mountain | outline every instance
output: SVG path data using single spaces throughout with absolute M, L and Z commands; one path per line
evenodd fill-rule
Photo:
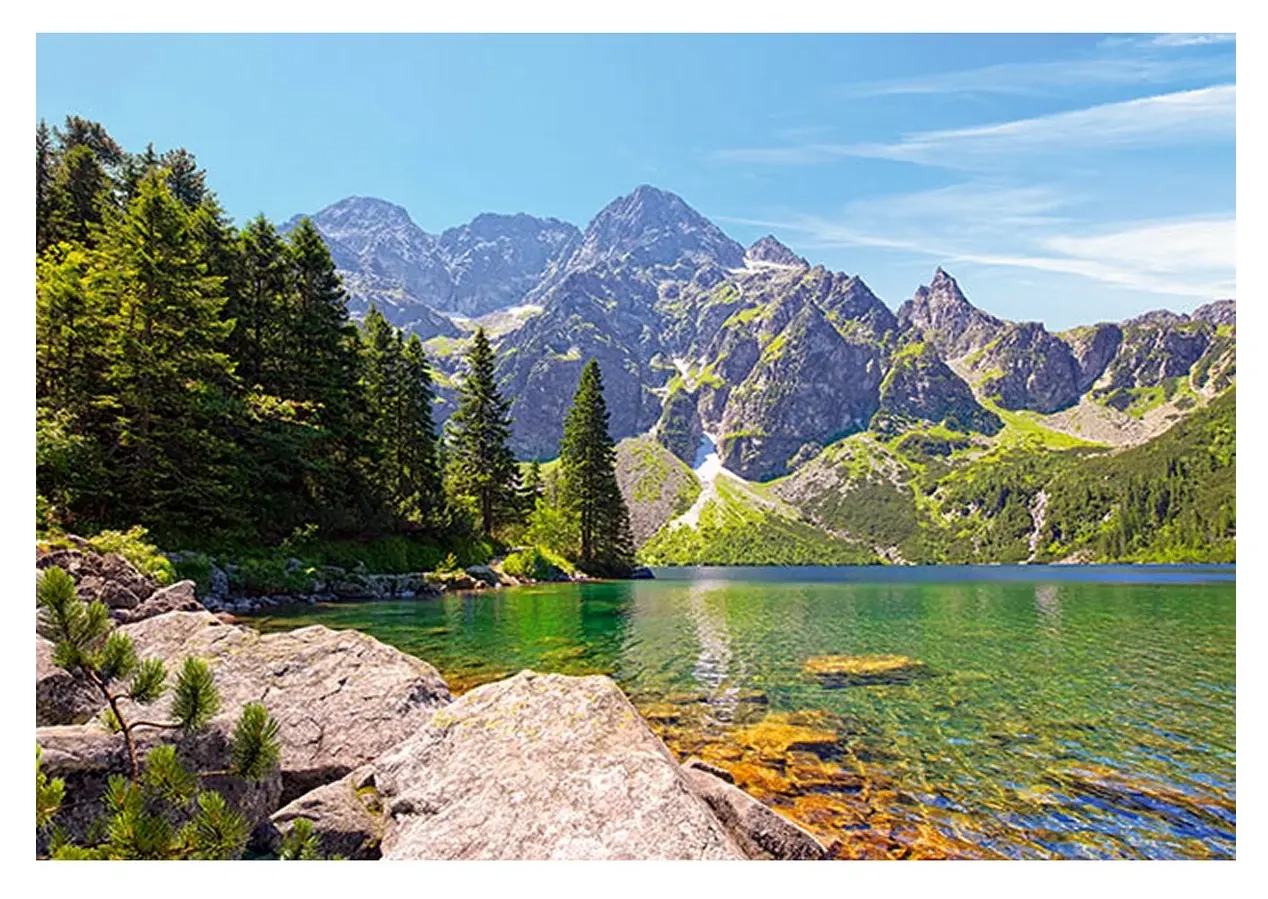
M 425 339 L 436 336 L 457 337 L 463 333 L 454 320 L 481 316 L 521 304 L 525 295 L 574 253 L 581 234 L 574 226 L 554 219 L 540 219 L 525 214 L 509 215 L 481 214 L 468 223 L 432 236 L 414 223 L 404 208 L 376 198 L 348 197 L 310 216 L 327 243 L 350 296 L 349 307 L 358 318 L 374 303 L 396 325 L 406 327 Z M 286 230 L 298 222 L 298 215 L 287 223 Z
M 466 225 L 444 231 L 438 239 L 438 248 L 450 274 L 452 289 L 449 300 L 441 309 L 473 318 L 522 303 L 525 296 L 544 278 L 550 277 L 563 262 L 571 257 L 581 238 L 576 226 L 553 219 L 539 219 L 525 214 L 507 215 L 481 214 Z
M 673 193 L 644 184 L 601 209 L 582 231 L 558 220 L 487 214 L 436 236 L 419 229 L 400 206 L 352 197 L 316 214 L 359 311 L 373 301 L 425 337 L 437 373 L 439 421 L 451 410 L 466 333 L 482 324 L 497 342 L 499 379 L 512 404 L 514 449 L 521 458 L 553 458 L 582 365 L 595 357 L 603 369 L 612 436 L 622 442 L 622 486 L 640 504 L 639 535 L 651 560 L 721 560 L 760 555 L 762 540 L 787 542 L 778 559 L 905 560 L 1047 558 L 1042 541 L 1063 494 L 1054 483 L 1034 487 L 1037 473 L 1099 471 L 1093 462 L 1132 447 L 1144 448 L 1231 393 L 1236 374 L 1235 302 L 1219 299 L 1188 314 L 1159 310 L 1129 319 L 1049 332 L 1041 322 L 1012 322 L 977 308 L 955 278 L 941 267 L 894 312 L 856 275 L 814 266 L 769 234 L 745 248 Z M 705 450 L 723 474 L 712 481 L 683 473 Z M 686 526 L 679 507 L 696 482 L 702 490 Z M 673 472 L 672 488 L 650 491 L 649 472 Z M 1057 534 L 1052 552 L 1094 552 Z M 747 521 L 742 538 L 726 522 Z

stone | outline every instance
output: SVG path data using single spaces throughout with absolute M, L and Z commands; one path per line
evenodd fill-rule
M 924 672 L 923 662 L 899 655 L 842 655 L 810 657 L 804 664 L 803 672 L 817 677 L 829 685 L 836 686 L 905 683 Z
M 188 654 L 205 659 L 212 669 L 222 700 L 221 716 L 235 720 L 242 705 L 252 701 L 262 702 L 279 723 L 285 802 L 343 776 L 371 760 L 416 731 L 438 707 L 451 701 L 448 687 L 434 667 L 354 630 L 336 631 L 318 625 L 282 633 L 262 634 L 248 627 L 223 623 L 209 612 L 171 612 L 120 628 L 134 640 L 139 657 L 161 657 L 173 674 Z M 159 702 L 159 715 L 166 710 L 170 695 Z
M 36 634 L 36 725 L 43 726 L 80 724 L 89 720 L 103 708 L 105 701 L 98 690 L 84 676 L 74 674 L 54 664 L 53 657 L 54 642 Z
M 827 849 L 808 832 L 714 773 L 718 769 L 699 761 L 692 760 L 683 765 L 684 775 L 697 795 L 703 798 L 748 856 L 755 859 L 801 860 L 818 860 L 827 857 Z
M 91 574 L 79 580 L 76 591 L 79 598 L 86 602 L 101 601 L 111 609 L 131 609 L 140 605 L 141 599 L 130 589 L 117 581 L 107 580 Z
M 71 575 L 77 582 L 83 578 L 89 576 L 101 577 L 100 557 L 93 553 L 89 553 L 76 549 L 60 549 L 37 555 L 36 568 L 41 570 L 53 567 L 61 568 Z
M 489 586 L 497 586 L 500 582 L 500 577 L 498 572 L 486 565 L 472 565 L 464 569 L 469 576 L 482 583 Z
M 210 592 L 212 596 L 223 599 L 229 595 L 230 587 L 228 576 L 226 572 L 214 564 L 210 566 L 209 577 Z
M 54 819 L 75 841 L 84 840 L 90 826 L 105 813 L 101 801 L 108 777 L 113 774 L 129 774 L 129 766 L 125 743 L 122 734 L 111 733 L 97 722 L 87 724 L 57 727 L 36 727 L 36 742 L 42 749 L 42 770 L 50 777 L 62 778 L 66 784 L 66 795 L 75 801 L 65 804 Z M 143 762 L 146 754 L 160 743 L 174 743 L 181 760 L 193 771 L 219 771 L 230 767 L 232 722 L 217 718 L 203 730 L 190 734 L 144 727 L 135 729 L 138 759 Z M 230 805 L 243 814 L 252 830 L 268 820 L 269 813 L 279 805 L 282 788 L 281 774 L 275 770 L 260 781 L 251 781 L 231 775 L 217 775 L 201 778 L 201 787 L 221 793 Z
M 270 819 L 280 839 L 289 833 L 297 819 L 303 818 L 309 820 L 320 843 L 320 850 L 326 857 L 337 855 L 349 859 L 378 859 L 386 821 L 376 784 L 374 767 L 367 765 L 336 781 L 304 794 L 273 814 Z
M 156 582 L 143 574 L 124 557 L 117 553 L 108 553 L 100 557 L 100 576 L 105 580 L 114 582 L 130 591 L 143 601 L 151 595 L 159 586 Z
M 155 591 L 144 601 L 134 608 L 116 609 L 112 616 L 122 623 L 127 624 L 171 612 L 193 612 L 206 611 L 204 606 L 197 600 L 195 581 L 185 580 Z
M 603 676 L 573 677 L 528 672 L 474 689 L 440 710 L 412 736 L 375 761 L 378 786 L 389 818 L 382 846 L 384 859 L 739 859 L 745 855 L 704 801 L 692 792 L 683 771 L 611 679 Z

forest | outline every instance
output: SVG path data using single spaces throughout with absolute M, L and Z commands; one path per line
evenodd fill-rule
M 535 467 L 522 466 L 511 455 L 509 405 L 494 382 L 494 350 L 480 331 L 472 343 L 455 413 L 441 432 L 433 421 L 434 379 L 423 346 L 372 309 L 359 324 L 349 318 L 344 291 L 327 247 L 307 218 L 285 233 L 262 215 L 237 228 L 224 212 L 194 156 L 186 150 L 126 152 L 101 124 L 70 115 L 55 129 L 41 121 L 36 132 L 37 529 L 38 533 L 123 531 L 139 524 L 162 547 L 250 554 L 263 548 L 302 549 L 317 557 L 355 554 L 387 567 L 430 568 L 451 553 L 462 563 L 480 562 L 529 533 L 550 535 L 550 549 L 594 574 L 624 574 L 634 562 L 627 515 L 616 486 L 613 446 L 597 363 L 585 367 L 569 419 L 557 484 L 547 493 Z

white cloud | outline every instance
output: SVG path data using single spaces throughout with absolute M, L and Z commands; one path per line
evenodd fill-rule
M 1167 48 L 1178 48 L 1235 42 L 1235 34 L 1229 33 L 1164 33 L 1151 36 L 1144 41 L 1149 46 Z
M 723 150 L 718 154 L 721 159 L 738 162 L 793 165 L 821 163 L 845 157 L 867 157 L 962 169 L 991 168 L 1029 156 L 1101 149 L 1128 149 L 1164 145 L 1232 140 L 1235 134 L 1236 86 L 1230 84 L 1106 104 L 1007 122 L 962 128 L 917 132 L 890 143 L 813 143 L 780 147 Z
M 969 182 L 935 190 L 872 198 L 847 204 L 838 218 L 792 214 L 779 221 L 747 221 L 743 223 L 799 234 L 798 248 L 872 247 L 903 251 L 945 265 L 968 263 L 1074 275 L 1101 283 L 1175 297 L 1207 299 L 1235 294 L 1235 221 L 1231 214 L 1116 224 L 1094 228 L 1070 216 L 1080 199 L 1049 185 L 1017 186 L 988 182 Z
M 835 95 L 851 98 L 903 95 L 1000 94 L 1005 95 L 1064 94 L 1077 87 L 1138 86 L 1171 84 L 1187 80 L 1227 80 L 1235 75 L 1235 60 L 1229 54 L 1196 56 L 1159 55 L 1155 53 L 1126 56 L 1105 55 L 1076 59 L 1000 64 L 973 69 L 936 73 L 917 77 L 847 84 L 835 89 Z

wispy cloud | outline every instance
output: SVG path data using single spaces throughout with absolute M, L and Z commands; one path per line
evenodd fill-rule
M 1163 48 L 1170 49 L 1231 43 L 1235 42 L 1235 33 L 1161 33 L 1150 35 L 1114 35 L 1101 41 L 1101 47 L 1120 47 L 1125 46 Z
M 1173 219 L 1091 226 L 1072 215 L 1080 200 L 1051 185 L 1020 187 L 988 182 L 971 182 L 935 190 L 873 198 L 848 204 L 837 217 L 792 214 L 777 220 L 743 222 L 801 236 L 793 242 L 800 248 L 870 247 L 901 251 L 945 265 L 966 263 L 1081 276 L 1099 283 L 1179 297 L 1207 299 L 1235 294 L 1235 221 L 1232 215 L 1218 214 Z
M 1058 95 L 1082 87 L 1138 86 L 1143 87 L 1198 81 L 1224 81 L 1235 76 L 1235 60 L 1229 54 L 1194 56 L 1135 54 L 1129 56 L 1109 55 L 1063 60 L 999 64 L 979 68 L 931 74 L 917 77 L 845 84 L 835 89 L 833 94 L 847 98 L 859 98 L 901 95 L 952 95 L 956 94 L 999 95 Z M 1191 36 L 1193 45 L 1199 43 L 1200 36 Z
M 1171 93 L 994 124 L 913 133 L 893 142 L 828 143 L 818 142 L 776 147 L 727 149 L 716 154 L 725 161 L 775 165 L 819 164 L 846 157 L 869 157 L 951 168 L 971 169 L 991 166 L 1026 155 L 1064 153 L 1084 149 L 1124 149 L 1233 139 L 1235 132 L 1236 85 L 1229 84 Z

